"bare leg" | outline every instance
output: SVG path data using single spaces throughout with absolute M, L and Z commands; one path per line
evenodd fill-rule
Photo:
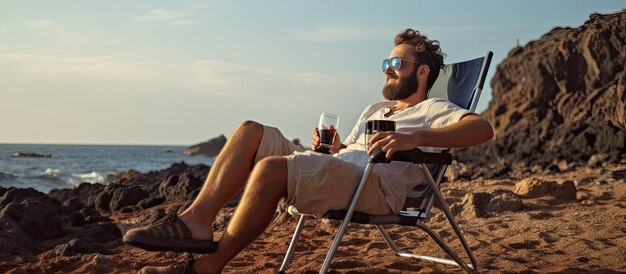
M 184 211 L 179 217 L 185 223 L 192 233 L 192 237 L 198 239 L 213 239 L 212 223 L 219 211 L 225 204 L 225 203 L 243 188 L 253 166 L 253 162 L 263 134 L 263 126 L 255 122 L 247 121 L 243 121 L 236 129 L 216 159 L 199 194 L 189 208 Z
M 219 242 L 217 252 L 197 258 L 194 268 L 199 273 L 219 273 L 227 263 L 259 236 L 267 227 L 270 223 L 274 215 L 279 200 L 287 195 L 287 160 L 285 157 L 276 156 L 263 159 L 255 166 L 239 206 Z

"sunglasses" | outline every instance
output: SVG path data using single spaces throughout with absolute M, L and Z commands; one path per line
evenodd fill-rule
M 404 61 L 420 64 L 420 62 L 404 59 L 401 58 L 397 56 L 392 57 L 387 59 L 384 59 L 382 63 L 382 70 L 383 72 L 387 70 L 390 66 L 393 70 L 398 71 L 401 67 L 401 62 Z

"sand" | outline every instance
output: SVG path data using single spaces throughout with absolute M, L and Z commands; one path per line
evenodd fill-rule
M 577 185 L 576 200 L 569 200 L 549 195 L 536 198 L 521 198 L 522 208 L 501 206 L 497 212 L 474 207 L 465 196 L 469 193 L 503 193 L 519 200 L 518 196 L 512 194 L 520 178 L 479 179 L 444 183 L 442 190 L 455 215 L 477 259 L 480 273 L 626 273 L 626 164 L 595 168 L 584 167 L 565 173 L 531 176 L 537 180 L 572 181 Z M 51 250 L 32 258 L 24 258 L 22 263 L 0 261 L 0 272 L 15 273 L 132 273 L 146 265 L 165 265 L 184 261 L 185 255 L 171 252 L 148 252 L 116 242 L 108 243 L 109 254 L 89 254 L 58 258 Z M 331 267 L 331 273 L 461 273 L 460 268 L 395 256 L 373 226 L 351 224 Z M 298 219 L 281 212 L 265 233 L 226 266 L 223 273 L 275 273 L 279 267 Z M 289 268 L 288 273 L 317 273 L 338 227 L 338 222 L 311 220 L 306 225 Z M 446 256 L 424 232 L 412 227 L 386 226 L 399 246 L 418 254 Z M 462 252 L 462 247 L 454 235 L 441 210 L 434 208 L 428 223 L 455 251 Z M 145 211 L 111 216 L 124 231 L 136 225 L 136 221 Z M 234 208 L 226 208 L 220 214 L 228 216 Z

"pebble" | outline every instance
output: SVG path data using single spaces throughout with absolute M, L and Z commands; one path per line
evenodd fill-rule
M 14 262 L 20 264 L 24 262 L 22 261 L 24 261 L 22 257 L 16 257 L 14 260 Z

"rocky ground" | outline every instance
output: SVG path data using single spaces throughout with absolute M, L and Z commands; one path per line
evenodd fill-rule
M 626 271 L 626 200 L 626 164 L 599 165 L 594 167 L 580 167 L 567 171 L 542 174 L 529 173 L 485 178 L 464 179 L 463 165 L 456 164 L 447 173 L 448 182 L 443 185 L 443 192 L 479 262 L 481 272 L 503 273 L 536 272 L 576 273 L 581 272 L 614 273 Z M 207 167 L 176 165 L 167 170 L 147 174 L 131 173 L 121 174 L 117 185 L 132 182 L 141 187 L 150 179 L 162 178 L 160 190 L 147 195 L 148 200 L 157 199 L 158 204 L 147 207 L 124 207 L 111 211 L 69 202 L 81 195 L 87 201 L 107 194 L 103 191 L 89 195 L 86 186 L 73 190 L 75 195 L 59 195 L 58 191 L 47 195 L 30 190 L 2 189 L 0 201 L 4 208 L 0 213 L 2 253 L 0 271 L 10 273 L 58 272 L 103 273 L 131 273 L 146 265 L 166 265 L 184 260 L 184 254 L 148 252 L 122 244 L 120 237 L 126 230 L 158 220 L 167 212 L 179 210 L 190 199 L 184 195 L 170 198 L 154 197 L 169 193 L 164 185 L 176 188 L 180 181 L 183 185 L 193 177 L 192 172 L 206 171 Z M 334 272 L 347 273 L 397 273 L 410 272 L 433 273 L 461 271 L 453 267 L 394 256 L 376 230 L 370 226 L 354 224 L 350 228 L 331 267 Z M 265 233 L 228 265 L 226 273 L 275 272 L 281 262 L 297 220 L 285 213 L 283 204 L 277 212 L 276 219 Z M 318 271 L 337 228 L 337 222 L 311 220 L 306 226 L 290 267 L 291 273 L 313 273 Z M 400 246 L 417 253 L 446 256 L 425 234 L 410 227 L 388 226 Z M 462 249 L 441 211 L 435 207 L 428 222 L 456 251 Z M 235 208 L 226 207 L 214 225 L 218 239 Z M 37 227 L 36 212 L 41 212 L 47 207 L 45 227 Z M 13 214 L 14 207 L 24 211 L 21 217 Z M 67 199 L 62 202 L 56 200 L 55 195 Z M 135 193 L 132 187 L 122 193 Z M 172 176 L 179 178 L 174 185 Z M 121 189 L 109 186 L 104 189 Z

